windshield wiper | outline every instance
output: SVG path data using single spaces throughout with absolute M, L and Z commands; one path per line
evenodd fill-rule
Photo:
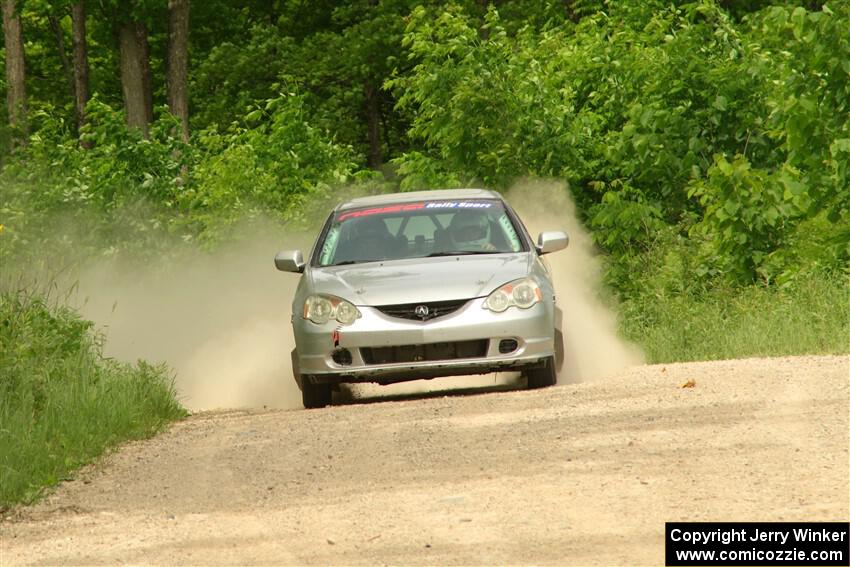
M 504 252 L 496 250 L 490 251 L 480 250 L 476 251 L 466 250 L 462 250 L 460 251 L 444 251 L 434 252 L 423 257 L 440 257 L 444 256 L 467 255 L 492 254 L 499 254 Z

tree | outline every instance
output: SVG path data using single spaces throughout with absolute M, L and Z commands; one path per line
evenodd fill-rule
M 73 69 L 67 55 L 67 51 L 65 45 L 65 35 L 60 20 L 60 15 L 56 12 L 52 10 L 47 15 L 47 20 L 56 40 L 57 53 L 62 65 L 62 70 L 70 92 L 73 92 L 74 86 Z
M 134 21 L 127 21 L 119 23 L 118 38 L 119 42 L 121 83 L 127 122 L 128 126 L 138 128 L 147 136 L 148 130 L 149 116 L 153 113 L 148 111 L 149 91 L 150 86 L 149 71 L 146 72 L 147 63 L 146 59 L 147 51 L 146 45 L 140 44 L 140 26 L 144 25 Z M 144 78 L 148 72 L 148 79 Z
M 168 4 L 169 16 L 168 29 L 167 100 L 170 111 L 181 120 L 182 139 L 188 142 L 189 134 L 188 86 L 188 45 L 189 23 L 189 0 L 169 0 Z
M 85 106 L 89 99 L 89 72 L 86 33 L 86 16 L 84 0 L 79 0 L 72 5 L 71 14 L 72 28 L 73 72 L 74 107 L 76 121 L 78 129 L 85 123 Z
M 373 83 L 367 80 L 364 86 L 364 102 L 367 124 L 368 145 L 369 147 L 367 159 L 368 166 L 373 169 L 377 169 L 381 167 L 383 160 L 382 149 L 380 135 L 380 115 L 378 90 Z
M 140 21 L 134 21 L 133 25 L 139 50 L 139 64 L 141 68 L 142 74 L 145 116 L 148 123 L 153 122 L 153 101 L 152 74 L 150 62 L 150 50 L 148 38 L 148 28 L 146 24 Z
M 17 0 L 2 0 L 3 24 L 6 58 L 7 104 L 10 124 L 14 132 L 14 138 L 20 143 L 25 143 L 27 134 L 27 108 L 25 78 L 24 48 L 21 22 L 17 10 Z

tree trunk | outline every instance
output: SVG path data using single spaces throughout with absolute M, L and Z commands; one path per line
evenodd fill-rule
M 383 163 L 382 154 L 379 123 L 380 119 L 378 93 L 372 82 L 367 80 L 364 85 L 365 105 L 367 124 L 367 129 L 369 145 L 368 162 L 369 167 L 373 169 L 379 169 Z
M 151 80 L 150 53 L 148 39 L 148 33 L 146 25 L 140 22 L 134 22 L 136 39 L 139 47 L 140 63 L 142 71 L 143 88 L 146 118 L 148 123 L 153 122 L 152 78 Z
M 380 124 L 384 139 L 384 143 L 386 147 L 388 155 L 392 155 L 393 149 L 392 141 L 390 135 L 390 125 L 389 127 L 385 109 L 385 104 L 382 100 L 378 107 L 380 115 Z
M 86 20 L 84 0 L 78 0 L 72 7 L 71 17 L 72 21 L 72 38 L 74 85 L 74 103 L 75 115 L 78 131 L 85 122 L 85 106 L 89 99 L 89 69 L 87 55 Z
M 28 132 L 27 123 L 27 115 L 24 49 L 21 22 L 16 12 L 16 0 L 1 0 L 2 4 L 3 27 L 5 47 L 7 92 L 7 103 L 10 125 L 13 131 L 13 146 L 17 143 L 25 144 Z
M 142 51 L 137 38 L 135 22 L 120 23 L 119 33 L 120 66 L 122 90 L 128 126 L 140 129 L 146 137 L 148 133 L 148 114 L 146 106 L 148 98 L 145 93 L 144 66 L 142 60 Z
M 65 36 L 59 19 L 55 14 L 50 14 L 46 17 L 55 37 L 58 53 L 69 89 L 73 97 L 74 84 L 72 67 L 65 48 Z
M 183 141 L 188 142 L 189 138 L 188 77 L 188 46 L 189 24 L 189 0 L 169 0 L 168 4 L 169 14 L 169 29 L 167 83 L 167 102 L 171 113 L 180 118 Z

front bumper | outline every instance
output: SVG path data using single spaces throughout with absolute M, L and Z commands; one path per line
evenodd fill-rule
M 483 308 L 484 297 L 471 300 L 463 307 L 451 314 L 424 322 L 387 316 L 374 307 L 358 306 L 362 316 L 351 325 L 341 326 L 335 321 L 320 325 L 296 316 L 293 321 L 300 378 L 316 383 L 369 382 L 389 383 L 426 378 L 516 370 L 535 364 L 554 354 L 555 312 L 551 302 L 541 302 L 528 309 L 511 308 L 499 314 Z M 390 363 L 368 363 L 360 349 L 453 343 L 486 340 L 482 356 L 436 360 L 418 360 Z M 345 349 L 350 353 L 350 363 L 340 364 L 334 360 L 334 350 Z M 515 340 L 517 345 L 513 351 L 503 354 L 499 349 L 502 340 Z

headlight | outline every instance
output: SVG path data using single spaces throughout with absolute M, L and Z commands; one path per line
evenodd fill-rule
M 359 310 L 351 303 L 338 297 L 329 295 L 312 295 L 307 298 L 304 305 L 303 314 L 303 319 L 308 319 L 314 323 L 319 324 L 323 324 L 333 319 L 344 325 L 348 325 L 354 322 L 358 318 L 362 316 Z
M 523 278 L 506 284 L 492 292 L 484 302 L 483 307 L 495 312 L 502 312 L 512 306 L 526 309 L 531 307 L 542 300 L 542 291 L 536 282 L 530 278 Z

